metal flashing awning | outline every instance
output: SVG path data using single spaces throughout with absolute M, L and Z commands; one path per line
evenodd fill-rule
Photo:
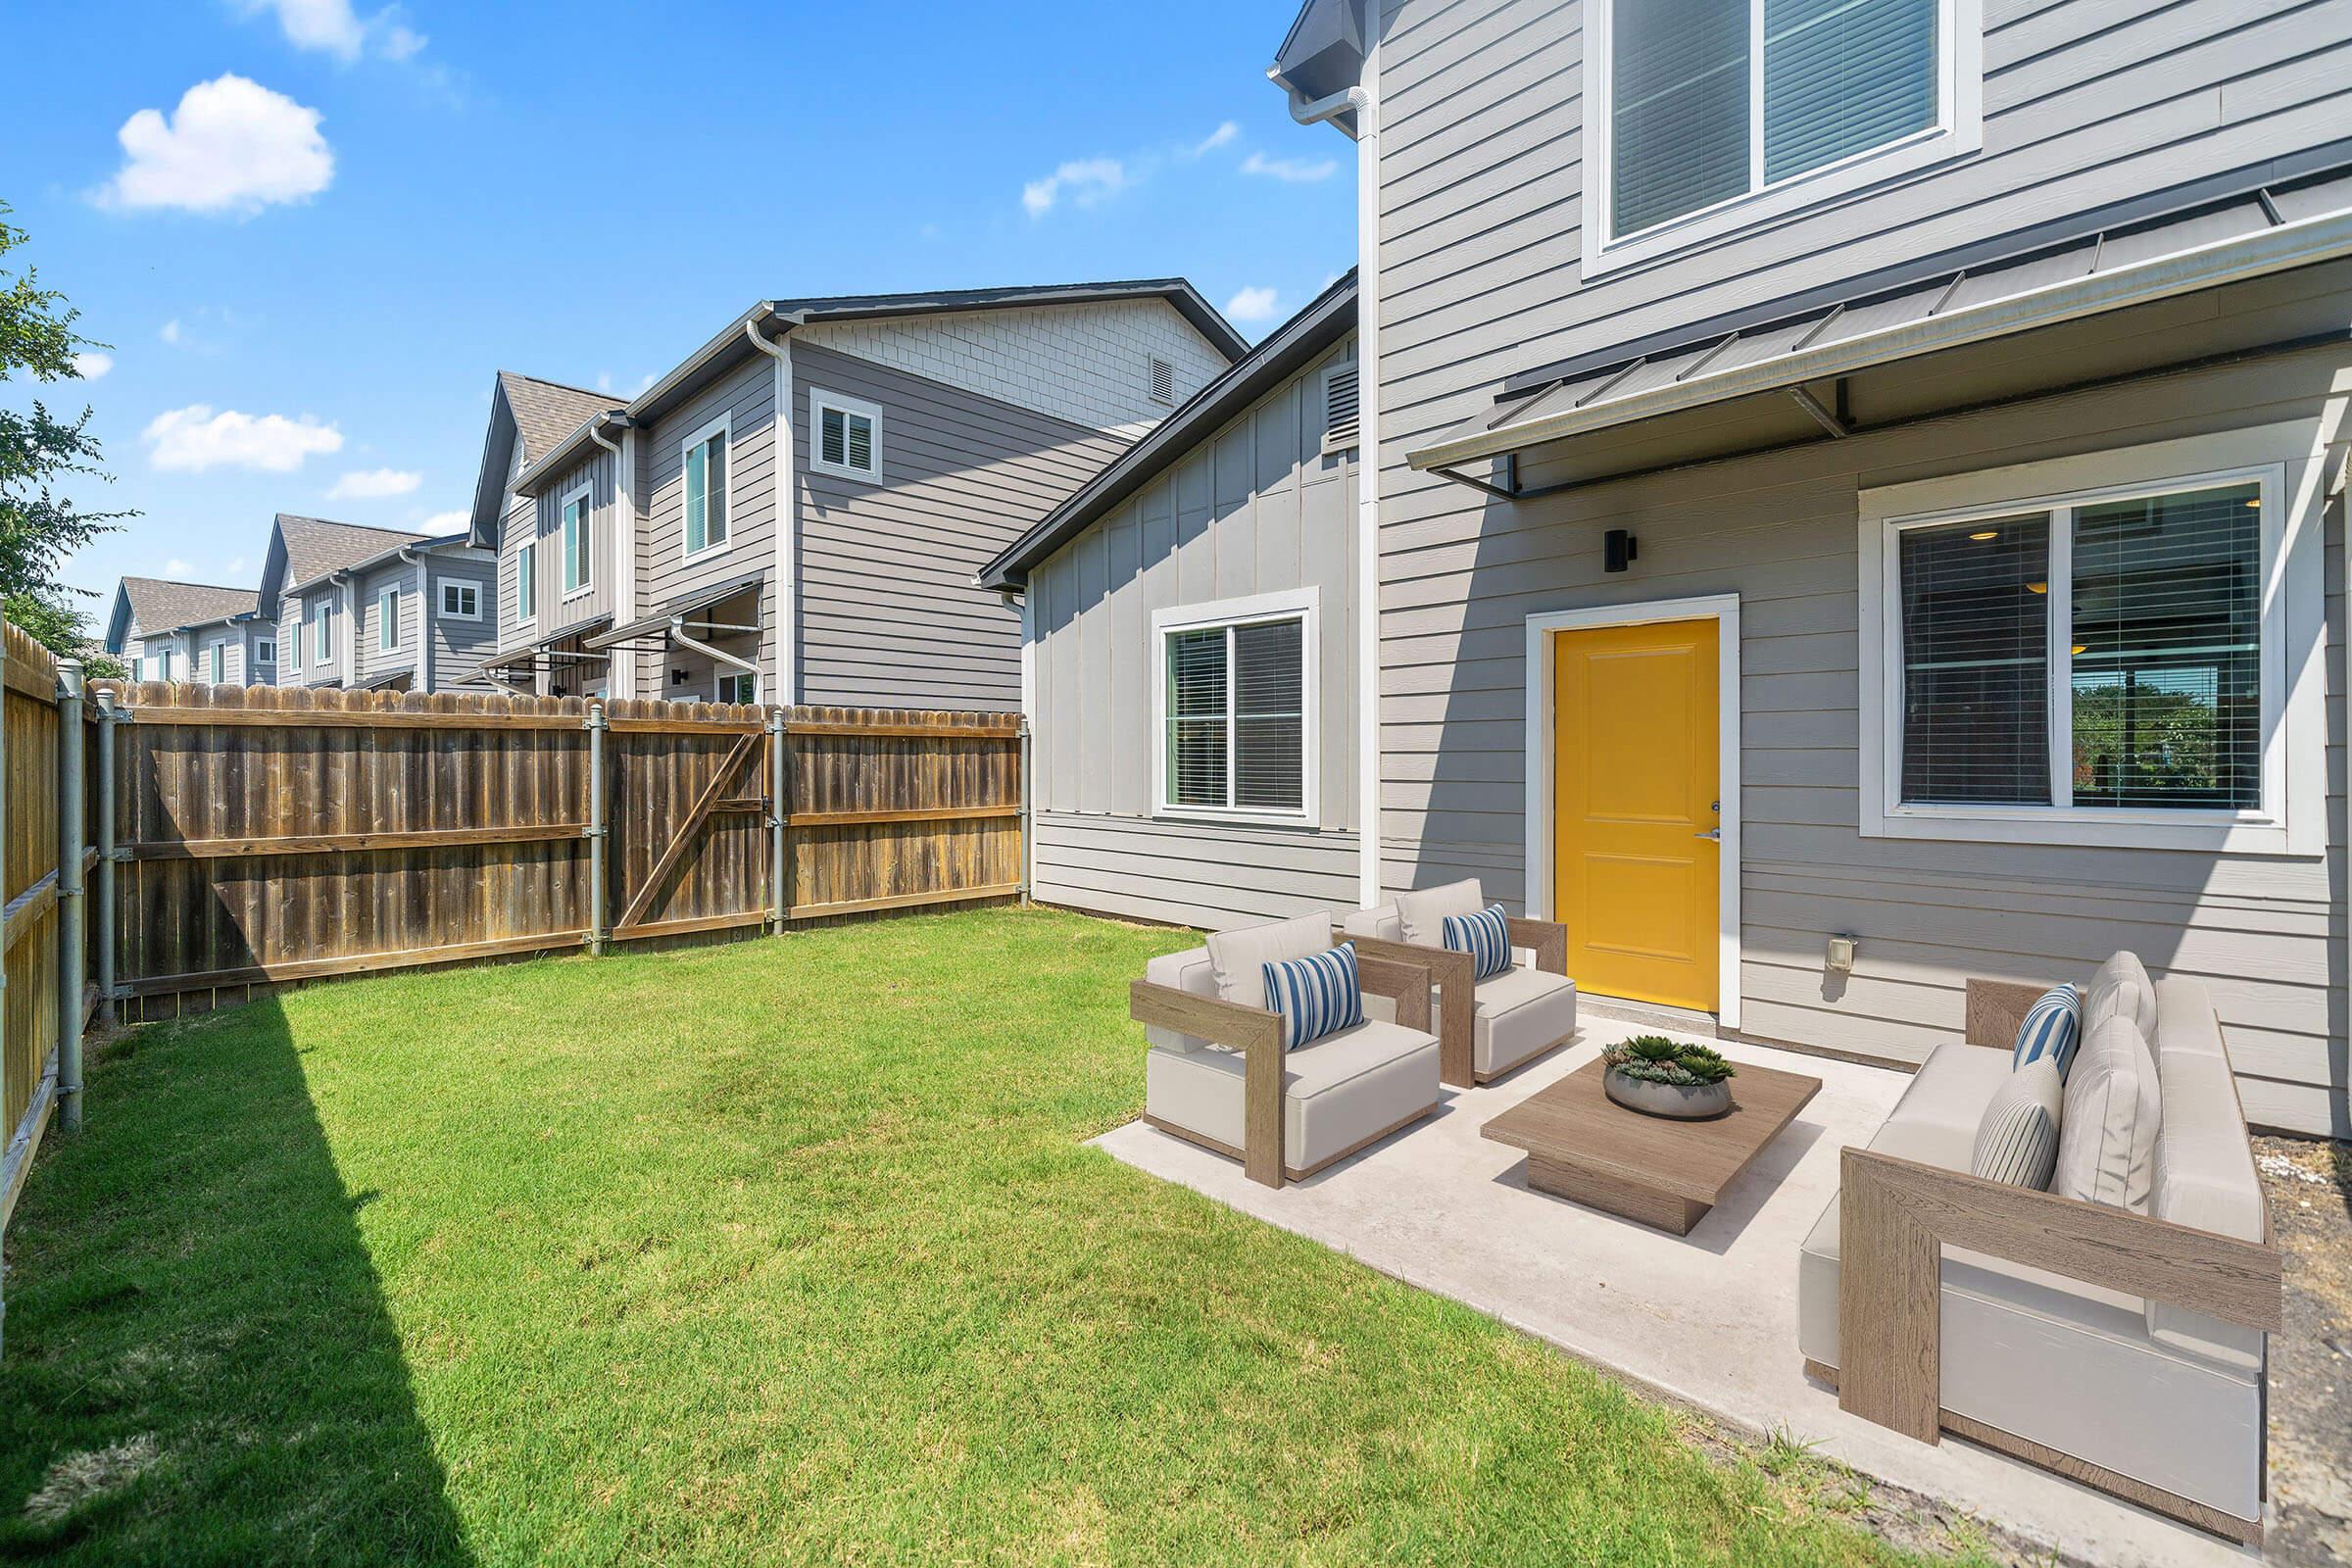
M 572 623 L 527 645 L 494 656 L 477 666 L 484 673 L 516 667 L 529 662 L 534 668 L 541 660 L 550 662 L 607 663 L 610 656 L 601 653 L 558 649 L 557 644 L 586 637 L 611 620 L 609 612 Z
M 1609 478 L 1813 441 L 1843 439 L 1876 428 L 2065 389 L 2346 335 L 2342 316 L 2319 302 L 2299 312 L 2278 274 L 2352 260 L 2352 170 L 2338 169 L 2290 186 L 2256 189 L 2116 228 L 2096 230 L 1996 262 L 1953 268 L 1786 318 L 1693 335 L 1614 364 L 1574 366 L 1549 378 L 1519 377 L 1488 412 L 1406 455 L 1410 466 L 1514 501 Z M 2225 289 L 2244 296 L 2209 313 L 2176 311 L 2125 341 L 2116 315 Z M 2043 352 L 2021 355 L 2015 340 L 2031 332 Z
M 680 596 L 656 612 L 588 639 L 584 646 L 592 650 L 608 649 L 623 644 L 643 643 L 665 638 L 674 620 L 711 608 L 744 591 L 760 587 L 765 581 L 765 572 L 753 572 Z M 724 633 L 737 628 L 711 628 Z

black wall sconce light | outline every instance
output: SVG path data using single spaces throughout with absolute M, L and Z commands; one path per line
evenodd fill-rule
M 1638 559 L 1638 540 L 1627 529 L 1611 529 L 1604 532 L 1604 570 L 1609 573 L 1621 573 L 1627 570 L 1631 563 Z

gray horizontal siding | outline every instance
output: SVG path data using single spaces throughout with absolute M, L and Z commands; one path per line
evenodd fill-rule
M 1355 833 L 1229 825 L 1167 824 L 1128 817 L 1040 812 L 1034 821 L 1034 897 L 1044 903 L 1139 919 L 1218 931 L 1319 910 L 1346 910 L 1355 905 L 1358 839 Z
M 1039 521 L 1124 449 L 1114 437 L 987 396 L 811 345 L 794 346 L 796 466 L 800 483 L 798 573 L 802 701 L 823 704 L 966 710 L 1014 710 L 1020 703 L 1018 612 L 972 582 L 980 566 L 1026 528 Z M 882 471 L 874 484 L 809 471 L 808 413 L 815 388 L 880 408 Z
M 495 650 L 498 640 L 494 596 L 498 588 L 499 563 L 467 556 L 427 557 L 426 633 L 431 643 L 431 686 L 434 692 L 473 686 L 480 665 Z M 481 591 L 483 617 L 473 622 L 439 613 L 440 584 L 450 580 L 470 581 Z
M 354 630 L 356 645 L 358 681 L 362 684 L 400 671 L 418 671 L 423 619 L 418 566 L 398 562 L 375 568 L 359 578 Z M 380 648 L 382 620 L 380 597 L 389 590 L 397 593 L 394 648 Z
M 774 627 L 778 624 L 774 600 L 776 506 L 773 363 L 762 355 L 736 368 L 636 436 L 641 523 L 637 531 L 639 571 L 636 614 L 643 615 L 682 595 L 759 571 L 765 574 L 760 611 L 760 664 L 763 690 L 774 692 Z M 728 418 L 728 533 L 724 546 L 686 558 L 684 547 L 683 442 L 722 415 Z M 649 654 L 640 656 L 640 693 L 669 696 L 664 660 Z

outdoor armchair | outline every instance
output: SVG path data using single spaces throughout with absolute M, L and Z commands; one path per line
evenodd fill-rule
M 1443 947 L 1442 918 L 1485 908 L 1479 883 L 1474 879 L 1399 896 L 1394 904 L 1349 913 L 1343 925 L 1359 952 L 1429 968 L 1438 989 L 1442 1081 L 1463 1089 L 1488 1082 L 1572 1039 L 1577 1029 L 1577 987 L 1566 975 L 1567 932 L 1561 923 L 1521 918 L 1507 921 L 1515 957 L 1511 968 L 1483 981 L 1475 980 L 1472 956 Z M 1518 961 L 1519 949 L 1532 953 L 1533 962 Z

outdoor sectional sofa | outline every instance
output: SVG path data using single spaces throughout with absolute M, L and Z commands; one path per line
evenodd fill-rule
M 2098 1181 L 2118 1183 L 2119 1202 L 2092 1201 L 1984 1180 L 1969 1174 L 1981 1117 L 2012 1070 L 2011 1044 L 2041 987 L 1972 980 L 1967 995 L 1967 1042 L 1936 1049 L 1868 1148 L 1843 1151 L 1840 1191 L 1800 1250 L 1799 1339 L 1809 1373 L 1838 1387 L 1842 1408 L 1933 1444 L 1946 1430 L 2235 1541 L 2259 1544 L 2265 1484 L 2266 1332 L 2279 1327 L 2282 1277 L 2223 1035 L 2205 988 L 2177 975 L 2153 986 L 2133 956 L 2111 958 L 2085 995 L 2081 1049 L 2073 1066 L 2061 1141 L 2096 1136 L 2093 1111 L 2128 1120 L 2159 1112 L 2151 1159 L 2123 1169 L 2109 1141 Z M 2079 1108 L 2073 1086 L 2104 1051 L 2120 1060 L 2109 1094 Z

